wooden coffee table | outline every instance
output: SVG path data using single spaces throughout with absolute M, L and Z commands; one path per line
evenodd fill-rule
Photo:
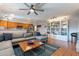
M 32 40 L 33 42 L 33 44 L 28 44 L 28 41 L 18 42 L 20 43 L 18 43 L 20 47 L 23 52 L 24 53 L 35 48 L 37 48 L 44 44 L 44 43 L 41 42 L 37 40 Z

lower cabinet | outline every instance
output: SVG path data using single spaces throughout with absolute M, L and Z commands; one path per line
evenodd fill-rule
M 53 39 L 65 41 L 68 41 L 68 36 L 62 35 L 57 35 L 49 34 L 49 36 Z

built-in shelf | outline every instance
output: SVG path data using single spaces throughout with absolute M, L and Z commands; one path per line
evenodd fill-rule
M 51 22 L 48 22 L 48 31 L 50 32 L 51 36 L 55 38 L 55 39 L 59 39 L 63 40 L 61 39 L 66 40 L 68 39 L 68 18 L 62 17 L 64 18 L 61 18 L 51 19 Z

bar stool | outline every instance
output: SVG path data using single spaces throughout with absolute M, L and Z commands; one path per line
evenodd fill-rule
M 71 42 L 76 44 L 77 40 L 77 33 L 71 33 Z

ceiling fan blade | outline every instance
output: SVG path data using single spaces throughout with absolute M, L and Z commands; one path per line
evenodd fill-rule
M 42 8 L 43 5 L 44 7 L 45 3 L 36 3 L 35 5 L 35 9 L 39 9 Z
M 42 9 L 36 9 L 34 10 L 44 12 L 44 10 Z
M 39 8 L 40 8 L 46 4 L 47 3 L 40 3 Z
M 34 5 L 31 5 L 31 7 L 32 9 Z
M 23 4 L 26 5 L 27 7 L 31 7 L 26 3 Z
M 36 3 L 35 6 L 38 6 L 42 3 Z
M 40 7 L 37 7 L 41 4 L 39 3 L 37 3 L 34 5 L 36 10 L 37 9 Z
M 39 14 L 35 11 L 33 12 L 37 15 Z
M 18 9 L 21 10 L 30 10 L 28 9 Z
M 30 14 L 30 10 L 27 14 L 28 16 Z

